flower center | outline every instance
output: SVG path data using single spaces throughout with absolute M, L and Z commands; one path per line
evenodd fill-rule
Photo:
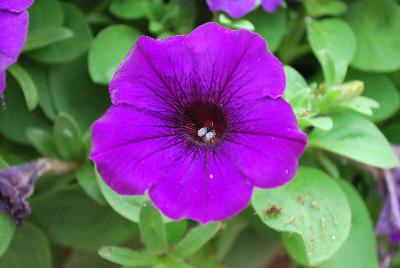
M 215 145 L 218 141 L 222 139 L 226 130 L 227 126 L 226 118 L 221 108 L 216 105 L 208 103 L 200 102 L 193 102 L 185 106 L 183 113 L 182 123 L 184 131 L 192 141 L 208 145 Z

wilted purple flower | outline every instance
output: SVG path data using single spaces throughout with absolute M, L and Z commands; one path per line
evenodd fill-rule
M 30 215 L 31 211 L 27 198 L 32 194 L 35 183 L 39 177 L 45 174 L 57 174 L 66 172 L 75 167 L 75 164 L 70 164 L 50 159 L 41 159 L 4 169 L 0 169 L 0 212 L 5 212 L 11 215 L 16 225 L 20 226 L 26 218 Z
M 176 221 L 185 217 L 203 222 L 222 220 L 234 215 L 247 206 L 253 187 L 272 188 L 285 184 L 295 175 L 299 158 L 303 152 L 306 144 L 306 136 L 300 131 L 290 105 L 281 98 L 286 84 L 282 64 L 267 50 L 265 41 L 258 35 L 245 30 L 231 31 L 212 22 L 199 27 L 187 36 L 181 35 L 161 40 L 141 36 L 116 73 L 110 85 L 110 92 L 113 105 L 108 110 L 105 115 L 94 123 L 91 157 L 105 182 L 118 193 L 126 195 L 136 195 L 148 192 L 153 202 L 165 214 Z
M 15 63 L 24 45 L 28 29 L 28 14 L 27 10 L 34 0 L 0 0 L 0 72 L 0 95 L 2 94 L 5 88 L 5 72 L 8 67 L 14 63 Z
M 376 229 L 377 235 L 384 235 L 388 237 L 390 242 L 396 244 L 400 244 L 400 167 L 389 170 L 384 170 L 384 177 L 386 186 L 384 190 L 384 196 L 385 198 L 384 203 L 378 222 Z M 400 155 L 400 150 L 398 151 L 399 155 Z
M 257 8 L 259 1 L 255 0 L 207 0 L 209 7 L 212 12 L 220 11 L 224 11 L 234 18 L 238 18 L 243 16 L 249 12 Z M 265 11 L 270 12 L 274 12 L 278 9 L 280 5 L 283 0 L 261 0 L 261 4 Z

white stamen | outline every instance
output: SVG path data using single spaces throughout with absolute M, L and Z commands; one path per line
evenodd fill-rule
M 207 142 L 211 141 L 216 135 L 216 134 L 215 130 L 211 130 L 211 131 L 207 133 L 204 137 L 204 140 Z
M 204 128 L 199 129 L 197 134 L 198 134 L 199 137 L 202 137 L 206 135 L 208 130 L 208 128 L 206 127 L 202 127 Z

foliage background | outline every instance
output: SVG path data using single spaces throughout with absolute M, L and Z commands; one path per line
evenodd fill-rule
M 388 245 L 386 238 L 375 238 L 374 227 L 382 207 L 382 201 L 368 168 L 394 168 L 399 163 L 388 143 L 400 144 L 399 92 L 400 84 L 400 8 L 398 2 L 391 0 L 321 0 L 287 1 L 276 13 L 267 13 L 260 8 L 239 19 L 233 19 L 222 13 L 212 14 L 203 0 L 104 0 L 82 1 L 36 0 L 30 10 L 30 23 L 28 39 L 18 63 L 10 68 L 4 97 L 6 108 L 0 112 L 0 167 L 6 167 L 41 157 L 51 157 L 79 163 L 79 169 L 62 176 L 40 178 L 31 199 L 32 216 L 21 229 L 16 229 L 7 215 L 0 213 L 0 267 L 8 268 L 87 267 L 255 267 L 378 267 L 377 245 L 395 253 L 399 250 L 398 245 Z M 121 197 L 112 192 L 100 179 L 88 159 L 92 122 L 103 114 L 110 104 L 107 86 L 119 64 L 140 34 L 163 38 L 176 34 L 185 34 L 206 21 L 214 21 L 234 29 L 243 28 L 255 31 L 268 41 L 270 49 L 286 64 L 287 86 L 285 97 L 293 106 L 301 126 L 309 135 L 309 147 L 302 159 L 300 171 L 293 183 L 275 190 L 256 190 L 250 208 L 226 222 L 201 226 L 191 221 L 171 222 L 160 215 L 148 202 L 147 197 Z M 267 212 L 275 204 L 285 216 Z M 400 267 L 400 258 L 392 262 L 392 267 Z M 306 220 L 300 218 L 298 211 L 304 211 Z

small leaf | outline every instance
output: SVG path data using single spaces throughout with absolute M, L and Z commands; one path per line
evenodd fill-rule
M 111 207 L 118 213 L 125 218 L 133 222 L 138 223 L 139 221 L 139 216 L 140 210 L 144 203 L 150 199 L 146 195 L 142 195 L 130 196 L 120 195 L 116 193 L 107 185 L 103 181 L 98 173 L 96 172 L 97 182 L 106 200 Z
M 90 76 L 94 82 L 104 84 L 109 84 L 116 70 L 135 42 L 140 34 L 141 33 L 129 25 L 112 25 L 100 31 L 94 40 L 89 51 L 89 56 L 88 60 Z
M 240 218 L 238 219 L 235 218 L 225 223 L 227 224 L 226 225 L 218 239 L 217 250 L 216 255 L 218 259 L 222 261 L 225 257 L 233 245 L 239 235 L 247 226 L 248 225 L 246 221 L 241 220 Z
M 29 33 L 27 40 L 23 49 L 24 52 L 35 49 L 41 48 L 59 41 L 70 38 L 74 36 L 74 32 L 71 30 L 67 28 L 63 27 L 49 27 L 43 29 L 37 30 Z
M 399 162 L 392 150 L 386 138 L 374 124 L 366 118 L 358 114 L 346 112 L 333 115 L 332 118 L 334 123 L 333 128 L 327 131 L 316 129 L 309 135 L 309 145 L 313 147 L 318 147 L 337 154 L 342 155 L 360 162 L 373 166 L 384 168 L 392 168 L 398 166 Z
M 299 123 L 302 127 L 311 126 L 324 130 L 330 130 L 333 126 L 333 122 L 331 117 L 325 116 L 320 116 L 316 117 L 309 117 L 299 118 Z
M 302 117 L 302 113 L 309 113 L 311 108 L 310 104 L 312 96 L 312 91 L 305 80 L 302 75 L 293 68 L 289 66 L 285 66 L 284 68 L 287 82 L 286 83 L 287 85 L 285 90 L 284 97 L 292 106 L 295 112 L 298 117 Z
M 14 234 L 15 229 L 15 225 L 9 215 L 2 212 L 0 212 L 0 259 L 9 246 Z
M 314 266 L 330 257 L 339 249 L 346 239 L 350 230 L 351 213 L 349 205 L 345 195 L 334 179 L 319 170 L 310 168 L 300 168 L 295 178 L 291 182 L 280 188 L 269 190 L 256 189 L 253 195 L 252 204 L 261 220 L 270 227 L 281 232 L 286 232 L 283 238 L 289 253 L 296 252 L 299 248 L 306 251 L 306 259 L 301 260 L 301 264 L 310 264 Z
M 49 133 L 50 132 L 39 128 L 37 128 L 31 127 L 26 130 L 26 135 L 31 144 L 41 155 L 46 156 L 56 157 L 57 155 L 57 149 L 55 144 L 53 135 Z
M 325 19 L 321 20 L 309 20 L 307 23 L 308 38 L 312 49 L 322 67 L 325 80 L 328 85 L 334 85 L 343 82 L 346 75 L 347 68 L 355 53 L 356 45 L 356 40 L 351 28 L 343 21 L 339 19 Z
M 107 260 L 116 264 L 131 267 L 137 267 L 150 266 L 156 263 L 156 257 L 145 252 L 139 252 L 131 250 L 126 248 L 116 247 L 102 247 L 98 252 L 100 256 Z
M 372 116 L 373 114 L 373 109 L 375 109 L 379 107 L 379 103 L 372 99 L 364 96 L 356 96 L 348 100 L 342 102 L 337 105 L 339 107 L 343 107 L 348 108 L 355 111 L 368 116 Z
M 95 201 L 101 205 L 105 205 L 106 201 L 103 195 L 97 182 L 96 173 L 95 168 L 94 170 L 93 164 L 89 163 L 88 163 L 84 165 L 76 172 L 76 177 L 79 184 L 88 195 Z
M 192 255 L 211 239 L 217 233 L 221 226 L 220 222 L 215 222 L 204 225 L 200 225 L 196 227 L 189 231 L 187 235 L 179 242 L 172 253 L 173 255 L 178 257 L 185 258 L 189 257 Z
M 23 92 L 27 106 L 30 111 L 34 110 L 37 107 L 38 103 L 38 91 L 34 82 L 27 71 L 17 64 L 15 64 L 8 68 L 8 70 L 16 80 L 20 86 Z
M 148 203 L 145 203 L 142 207 L 140 212 L 139 223 L 139 227 L 141 239 L 147 250 L 148 251 L 153 254 L 161 254 L 167 252 L 167 238 L 164 224 L 160 213 L 158 210 Z
M 56 118 L 54 126 L 54 131 L 55 143 L 60 154 L 63 159 L 68 160 L 81 160 L 84 156 L 85 150 L 83 142 L 81 139 L 80 132 L 79 128 L 77 124 L 73 119 L 73 118 L 64 113 L 60 113 Z
M 374 100 L 379 103 L 379 107 L 373 110 L 372 119 L 375 122 L 379 122 L 388 118 L 392 116 L 400 107 L 400 95 L 399 91 L 388 77 L 378 74 L 365 73 L 357 71 L 352 70 L 347 77 L 348 80 L 356 79 L 360 80 L 364 82 L 364 86 L 363 95 Z

